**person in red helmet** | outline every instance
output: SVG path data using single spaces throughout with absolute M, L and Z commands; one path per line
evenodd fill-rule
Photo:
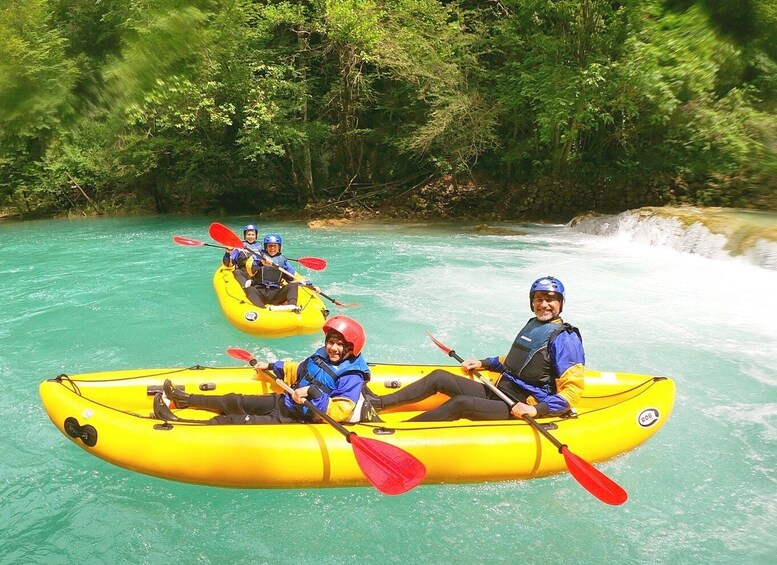
M 560 318 L 565 298 L 565 288 L 559 279 L 549 276 L 537 279 L 530 287 L 529 304 L 534 315 L 519 332 L 506 355 L 479 360 L 467 359 L 460 364 L 467 372 L 482 369 L 496 373 L 494 383 L 502 392 L 517 401 L 512 409 L 483 383 L 442 370 L 436 370 L 399 391 L 383 396 L 377 396 L 365 387 L 365 395 L 375 409 L 382 410 L 421 400 L 439 392 L 450 398 L 440 406 L 415 417 L 410 421 L 451 421 L 461 418 L 473 420 L 501 420 L 528 415 L 532 417 L 555 416 L 569 412 L 583 393 L 585 356 L 580 331 Z
M 157 418 L 167 421 L 180 420 L 169 407 L 203 409 L 219 414 L 209 420 L 209 424 L 272 424 L 316 421 L 314 415 L 302 403 L 306 399 L 322 412 L 339 422 L 355 422 L 372 419 L 373 414 L 362 393 L 363 387 L 370 377 L 370 370 L 361 353 L 366 341 L 366 333 L 358 322 L 345 316 L 334 316 L 323 325 L 325 344 L 301 363 L 283 361 L 259 362 L 254 366 L 257 371 L 272 370 L 276 378 L 281 378 L 294 389 L 293 393 L 273 393 L 266 395 L 245 395 L 233 393 L 218 396 L 214 395 L 188 394 L 174 387 L 170 380 L 165 380 L 163 387 L 164 393 L 157 393 L 154 400 L 154 413 Z

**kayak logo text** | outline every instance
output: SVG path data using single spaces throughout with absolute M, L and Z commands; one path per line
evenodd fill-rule
M 658 410 L 654 408 L 649 408 L 643 410 L 638 416 L 637 420 L 639 425 L 644 428 L 650 427 L 656 423 L 660 419 L 660 415 Z
M 246 312 L 245 317 L 246 320 L 250 322 L 256 321 L 257 317 L 258 319 L 258 314 L 254 311 L 248 311 L 250 312 Z

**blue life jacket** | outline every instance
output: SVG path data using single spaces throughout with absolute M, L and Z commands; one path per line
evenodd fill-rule
M 346 374 L 359 375 L 366 383 L 369 379 L 370 370 L 362 355 L 351 356 L 337 364 L 333 364 L 329 361 L 325 347 L 322 347 L 301 363 L 297 369 L 298 379 L 292 388 L 296 389 L 308 386 L 312 386 L 329 396 L 337 387 L 337 381 Z M 295 403 L 287 393 L 284 398 L 287 407 L 293 412 L 302 413 L 304 420 L 308 421 L 312 420 L 312 415 L 307 407 Z M 356 419 L 351 421 L 359 421 L 361 414 L 361 405 L 363 401 L 363 395 L 359 393 L 353 398 L 349 398 L 357 405 L 352 414 Z
M 225 253 L 223 261 L 225 265 L 233 264 L 236 268 L 245 269 L 246 263 L 249 257 L 255 256 L 249 251 L 240 249 L 236 249 L 231 252 Z M 260 242 L 248 243 L 247 241 L 243 241 L 246 248 L 257 252 L 263 251 L 263 247 Z

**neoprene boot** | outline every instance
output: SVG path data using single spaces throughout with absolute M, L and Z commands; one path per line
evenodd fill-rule
M 162 393 L 158 393 L 154 396 L 153 407 L 154 416 L 158 419 L 168 422 L 173 421 L 177 421 L 178 417 L 174 415 L 165 402 Z
M 370 403 L 374 410 L 378 411 L 384 408 L 383 407 L 381 397 L 372 392 L 367 385 L 363 386 L 362 393 L 366 401 Z
M 165 397 L 174 404 L 176 408 L 182 409 L 189 407 L 189 397 L 190 395 L 179 389 L 173 386 L 171 380 L 167 379 L 164 382 L 163 388 Z

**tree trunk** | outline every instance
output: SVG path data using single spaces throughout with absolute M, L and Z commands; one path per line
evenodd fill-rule
M 312 159 L 309 140 L 306 136 L 302 143 L 301 149 L 302 159 L 300 171 L 302 178 L 301 182 L 297 182 L 298 198 L 298 203 L 301 207 L 305 206 L 314 194 L 314 184 L 312 164 Z M 305 30 L 300 29 L 297 33 L 299 57 L 298 58 L 298 65 L 301 81 L 304 86 L 302 98 L 300 102 L 301 121 L 305 127 L 309 123 L 307 93 L 307 68 L 308 70 L 309 33 Z
M 342 142 L 343 180 L 347 186 L 358 177 L 361 159 L 356 156 L 359 151 L 357 146 L 358 142 L 352 134 L 358 127 L 357 109 L 358 105 L 358 91 L 360 79 L 359 59 L 353 46 L 348 44 L 340 50 L 340 64 L 343 83 L 343 89 L 341 97 L 340 118 L 338 128 Z

